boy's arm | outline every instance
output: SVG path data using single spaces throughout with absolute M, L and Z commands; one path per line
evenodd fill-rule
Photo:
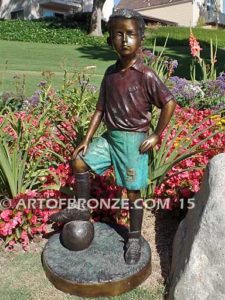
M 85 155 L 89 144 L 91 140 L 91 139 L 98 128 L 101 122 L 104 112 L 100 110 L 96 109 L 89 125 L 87 133 L 84 139 L 75 150 L 74 154 L 73 155 L 73 159 L 75 159 L 78 154 L 81 150 L 83 150 L 82 152 L 83 156 Z
M 141 145 L 139 150 L 140 150 L 141 153 L 145 153 L 146 152 L 152 148 L 159 142 L 159 138 L 162 133 L 168 124 L 172 116 L 176 106 L 176 104 L 175 100 L 171 100 L 168 102 L 162 107 L 160 115 L 155 132 L 150 135 Z

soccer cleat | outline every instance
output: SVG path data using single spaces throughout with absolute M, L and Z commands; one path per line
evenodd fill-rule
M 85 221 L 89 221 L 91 216 L 90 212 L 87 208 L 85 209 L 71 208 L 67 208 L 50 216 L 49 219 L 50 221 L 55 222 L 67 223 L 71 221 L 77 221 L 75 220 Z
M 79 173 L 75 173 L 76 183 L 75 189 L 76 195 L 78 200 L 83 200 L 82 206 L 79 202 L 75 204 L 75 206 L 68 208 L 65 209 L 50 216 L 49 219 L 50 221 L 55 222 L 67 223 L 71 221 L 89 221 L 91 216 L 90 210 L 89 210 L 87 206 L 87 202 L 90 197 L 90 175 L 88 171 L 87 172 Z
M 140 260 L 141 252 L 141 237 L 137 238 L 129 238 L 127 244 L 126 243 L 125 260 L 126 264 L 130 265 L 134 265 L 135 264 Z

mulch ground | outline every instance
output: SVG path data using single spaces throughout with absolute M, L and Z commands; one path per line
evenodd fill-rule
M 169 275 L 171 262 L 172 258 L 172 251 L 173 239 L 177 229 L 180 222 L 180 218 L 170 211 L 166 210 L 161 210 L 154 213 L 148 210 L 145 210 L 142 233 L 145 239 L 149 242 L 152 252 L 152 273 L 146 281 L 141 286 L 148 288 L 166 284 Z

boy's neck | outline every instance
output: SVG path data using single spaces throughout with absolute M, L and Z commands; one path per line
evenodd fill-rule
M 121 70 L 124 71 L 131 67 L 136 61 L 137 60 L 137 56 L 133 57 L 120 57 L 120 60 Z

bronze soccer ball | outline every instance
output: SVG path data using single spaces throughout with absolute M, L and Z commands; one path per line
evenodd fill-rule
M 63 245 L 70 250 L 74 251 L 78 251 L 83 250 L 89 247 L 94 237 L 94 228 L 93 224 L 89 221 L 72 221 L 70 222 L 65 224 L 62 231 L 61 236 L 61 240 Z

